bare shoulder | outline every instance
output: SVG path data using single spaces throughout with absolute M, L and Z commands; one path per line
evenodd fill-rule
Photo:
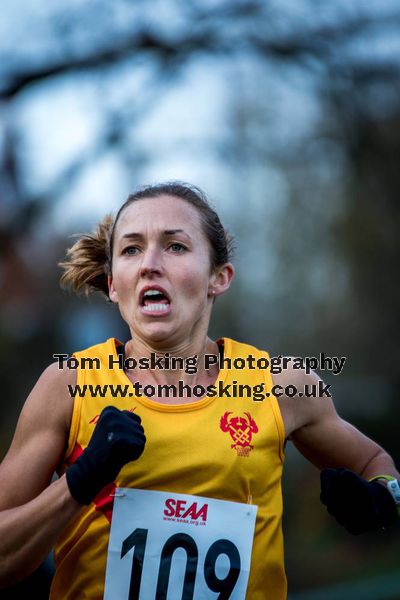
M 300 368 L 295 368 L 294 361 L 289 361 L 286 368 L 280 373 L 273 376 L 274 383 L 282 393 L 278 398 L 286 431 L 286 436 L 303 455 L 319 469 L 328 468 L 346 467 L 363 476 L 368 472 L 368 466 L 378 456 L 384 456 L 384 461 L 387 465 L 387 456 L 382 448 L 374 441 L 370 439 L 351 424 L 340 417 L 335 408 L 330 392 L 330 386 L 326 385 L 315 372 Z
M 0 466 L 0 509 L 18 505 L 30 500 L 43 490 L 50 482 L 51 478 L 65 451 L 72 417 L 73 403 L 68 386 L 76 383 L 76 372 L 68 368 L 60 369 L 55 362 L 44 370 L 27 398 L 20 414 L 14 436 L 9 451 Z
M 335 410 L 331 395 L 330 386 L 325 384 L 319 375 L 313 371 L 300 367 L 301 359 L 290 357 L 282 357 L 282 371 L 272 375 L 274 386 L 278 386 L 276 390 L 276 394 L 284 423 L 287 438 L 291 438 L 295 432 L 322 419 L 326 416 L 335 414 Z
M 41 429 L 56 428 L 57 430 L 67 432 L 71 421 L 73 405 L 68 386 L 76 384 L 76 371 L 68 368 L 59 368 L 58 363 L 53 363 L 44 370 L 27 398 L 20 415 L 13 442 L 13 447 L 16 443 L 23 442 L 24 436 L 20 435 L 32 432 L 36 429 Z

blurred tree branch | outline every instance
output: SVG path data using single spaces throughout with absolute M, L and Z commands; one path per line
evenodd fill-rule
M 351 68 L 351 57 L 345 54 L 340 61 L 340 46 L 358 36 L 366 35 L 388 26 L 395 27 L 400 24 L 400 11 L 381 16 L 358 15 L 347 20 L 326 24 L 293 23 L 291 32 L 274 33 L 274 13 L 270 14 L 263 3 L 250 0 L 236 5 L 222 5 L 211 10 L 204 11 L 199 4 L 189 11 L 189 22 L 185 34 L 167 37 L 162 31 L 156 31 L 154 26 L 135 32 L 130 36 L 115 37 L 112 42 L 96 46 L 87 51 L 85 55 L 67 53 L 56 61 L 50 56 L 39 65 L 29 64 L 20 65 L 16 59 L 11 72 L 7 72 L 0 83 L 0 99 L 7 100 L 12 99 L 32 84 L 42 82 L 55 77 L 81 71 L 100 70 L 141 54 L 150 54 L 157 57 L 168 68 L 188 60 L 195 53 L 234 54 L 245 49 L 253 51 L 266 60 L 298 61 L 310 57 L 328 67 Z M 398 63 L 391 64 L 358 66 L 360 77 L 391 76 L 398 72 Z M 241 25 L 237 27 L 237 19 L 241 19 Z

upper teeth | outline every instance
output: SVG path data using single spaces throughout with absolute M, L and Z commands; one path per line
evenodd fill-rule
M 161 293 L 160 291 L 156 290 L 148 290 L 144 293 L 144 297 L 150 295 L 156 295 Z

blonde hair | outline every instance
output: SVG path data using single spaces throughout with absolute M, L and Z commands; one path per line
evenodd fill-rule
M 64 271 L 60 279 L 60 283 L 63 288 L 70 289 L 78 294 L 83 294 L 87 296 L 94 292 L 99 291 L 103 293 L 108 297 L 108 287 L 107 278 L 110 271 L 110 238 L 114 222 L 112 215 L 108 214 L 104 218 L 97 226 L 93 233 L 89 234 L 76 234 L 81 237 L 67 251 L 65 260 L 58 264 Z

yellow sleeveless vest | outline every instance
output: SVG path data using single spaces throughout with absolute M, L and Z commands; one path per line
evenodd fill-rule
M 250 502 L 258 506 L 246 600 L 285 600 L 287 588 L 283 555 L 281 478 L 284 454 L 284 426 L 277 400 L 272 394 L 262 401 L 255 401 L 250 397 L 205 397 L 190 403 L 170 405 L 162 404 L 147 398 L 135 396 L 131 382 L 117 364 L 117 347 L 122 344 L 112 337 L 105 342 L 73 354 L 80 362 L 85 358 L 99 358 L 101 369 L 78 368 L 77 385 L 114 385 L 129 386 L 131 396 L 125 397 L 95 397 L 88 389 L 83 397 L 75 397 L 68 447 L 63 464 L 64 471 L 76 459 L 88 444 L 98 417 L 104 407 L 112 404 L 121 409 L 133 410 L 140 415 L 147 440 L 144 452 L 138 460 L 123 467 L 115 483 L 119 487 L 131 487 L 147 490 L 168 491 L 246 503 Z M 54 549 L 56 569 L 50 596 L 51 600 L 103 599 L 108 542 L 115 485 L 110 484 L 69 524 L 58 540 Z M 273 385 L 269 369 L 231 369 L 221 368 L 217 382 L 254 385 L 264 383 L 264 390 L 269 391 Z M 256 359 L 269 358 L 266 352 L 228 338 L 220 338 L 224 345 L 224 359 L 252 356 Z M 114 361 L 114 366 L 109 369 L 109 355 Z

